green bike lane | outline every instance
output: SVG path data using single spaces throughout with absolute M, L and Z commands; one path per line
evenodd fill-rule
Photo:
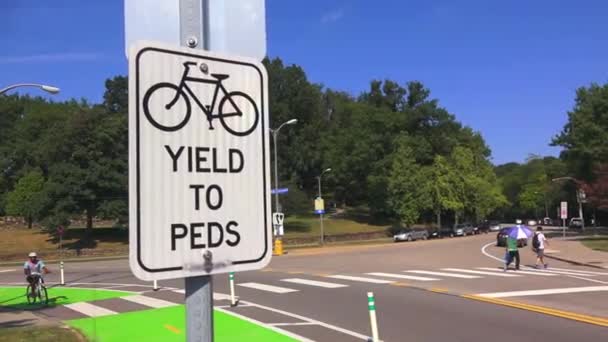
M 181 304 L 145 297 L 154 304 L 162 303 L 164 307 L 159 307 L 154 309 L 135 303 L 143 301 L 140 293 L 126 291 L 48 286 L 49 304 L 28 304 L 25 294 L 25 287 L 15 287 L 0 287 L 0 307 L 11 312 L 30 312 L 62 323 L 79 331 L 91 341 L 107 342 L 130 341 L 185 341 L 185 307 Z M 237 316 L 218 308 L 214 313 L 215 341 L 224 342 L 249 340 L 254 341 L 287 342 L 298 340 L 279 332 L 275 329 Z

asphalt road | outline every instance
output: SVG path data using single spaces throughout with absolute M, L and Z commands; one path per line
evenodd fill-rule
M 385 341 L 519 341 L 604 341 L 608 339 L 608 328 L 584 322 L 595 317 L 608 318 L 608 271 L 576 266 L 552 261 L 548 272 L 526 269 L 522 272 L 510 271 L 504 273 L 497 268 L 502 265 L 491 256 L 501 258 L 505 249 L 493 247 L 494 234 L 471 237 L 369 246 L 338 247 L 293 251 L 287 255 L 275 257 L 269 267 L 261 271 L 236 274 L 236 290 L 242 304 L 235 308 L 227 307 L 228 302 L 218 295 L 216 305 L 254 320 L 270 324 L 308 339 L 319 341 L 360 341 L 371 334 L 367 304 L 367 291 L 375 294 L 380 336 Z M 112 288 L 145 292 L 147 296 L 176 301 L 182 300 L 183 280 L 161 281 L 160 285 L 166 289 L 156 292 L 150 291 L 151 284 L 134 278 L 125 260 L 65 264 L 67 279 L 72 286 Z M 0 270 L 1 283 L 23 282 L 19 271 L 8 271 L 8 267 Z M 214 276 L 214 293 L 229 294 L 228 276 Z M 528 304 L 525 311 L 519 303 L 511 307 L 463 297 L 481 294 L 487 299 Z M 522 265 L 533 265 L 534 257 L 526 247 L 522 252 Z M 49 283 L 59 280 L 56 272 L 46 277 Z M 562 318 L 546 314 L 550 309 L 557 309 Z

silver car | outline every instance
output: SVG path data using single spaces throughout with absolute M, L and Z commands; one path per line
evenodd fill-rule
M 419 230 L 407 229 L 403 229 L 393 236 L 395 242 L 404 241 L 411 241 L 420 239 L 427 240 L 429 235 L 427 230 Z

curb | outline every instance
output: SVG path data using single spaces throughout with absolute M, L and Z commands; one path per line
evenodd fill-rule
M 57 259 L 53 259 L 45 260 L 45 263 L 49 264 L 52 263 L 57 263 L 61 261 L 66 262 L 83 262 L 104 261 L 119 260 L 124 259 L 128 259 L 128 255 L 121 255 L 119 256 L 95 257 L 73 258 L 61 260 Z M 0 266 L 16 266 L 23 265 L 23 261 L 13 261 L 9 262 L 0 262 Z
M 606 267 L 600 266 L 587 263 L 581 262 L 574 260 L 564 258 L 550 255 L 549 254 L 545 254 L 544 256 L 550 259 L 552 259 L 568 263 L 579 266 L 584 266 L 604 270 L 608 268 Z

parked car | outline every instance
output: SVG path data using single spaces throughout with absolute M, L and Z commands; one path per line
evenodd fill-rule
M 568 227 L 572 229 L 582 229 L 583 225 L 583 222 L 581 218 L 572 218 L 569 223 L 569 225 Z
M 551 218 L 547 217 L 546 217 L 541 221 L 543 221 L 543 225 L 551 226 L 554 225 L 553 220 Z
M 453 227 L 452 234 L 451 236 L 463 236 L 470 235 L 474 234 L 474 226 L 469 223 L 463 223 L 459 224 L 455 224 Z
M 506 245 L 508 235 L 508 231 L 510 228 L 506 227 L 508 228 L 503 228 L 498 232 L 496 240 L 496 246 L 503 247 L 507 246 Z M 522 247 L 527 246 L 527 239 L 519 239 L 518 242 L 518 247 Z
M 522 220 L 520 219 L 516 219 L 516 224 L 523 224 Z
M 487 220 L 478 225 L 477 229 L 477 233 L 487 233 L 491 231 L 499 231 L 500 229 L 500 222 L 491 220 Z
M 425 240 L 428 239 L 429 233 L 425 230 L 404 229 L 396 233 L 393 238 L 395 242 L 404 241 L 411 241 L 421 239 Z
M 532 227 L 537 226 L 538 222 L 535 220 L 528 220 L 527 222 L 527 226 Z
M 442 237 L 442 233 L 440 229 L 434 228 L 427 230 L 428 234 L 428 238 L 430 239 L 434 238 L 438 238 Z

